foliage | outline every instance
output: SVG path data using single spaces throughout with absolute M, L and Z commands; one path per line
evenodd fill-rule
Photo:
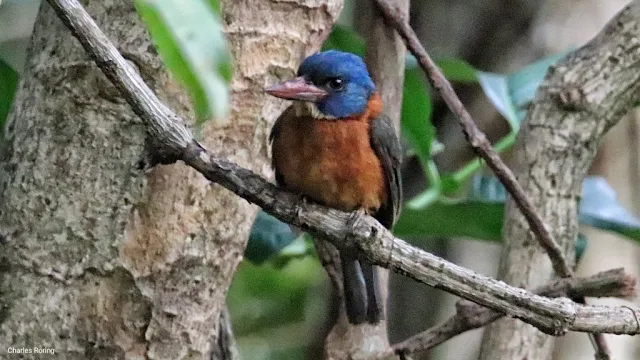
M 259 211 L 253 224 L 245 253 L 245 258 L 255 264 L 262 264 L 270 259 L 275 266 L 282 267 L 287 265 L 289 261 L 314 253 L 313 245 L 310 237 L 305 234 L 298 236 L 292 231 L 289 225 L 278 220 L 272 216 L 261 210 Z M 277 258 L 272 258 L 277 254 Z
M 612 231 L 636 240 L 640 242 L 640 219 L 634 216 L 619 203 L 614 189 L 601 177 L 587 177 L 583 185 L 583 197 L 580 206 L 580 222 L 600 229 Z
M 8 115 L 17 87 L 18 81 L 18 73 L 0 59 L 0 136 L 3 134 L 4 124 Z
M 504 204 L 506 197 L 506 190 L 496 177 L 477 175 L 472 178 L 470 190 L 465 198 L 458 200 L 442 199 L 423 209 L 405 209 L 405 213 L 400 219 L 394 230 L 395 234 L 402 237 L 453 237 L 464 236 L 491 241 L 500 241 L 504 214 Z M 640 242 L 640 220 L 620 205 L 616 198 L 615 192 L 602 177 L 590 176 L 585 179 L 579 211 L 579 220 L 583 224 L 615 232 Z
M 316 258 L 307 256 L 289 262 L 283 267 L 267 263 L 257 266 L 249 262 L 243 262 L 236 273 L 227 297 L 227 302 L 232 318 L 233 328 L 243 359 L 267 359 L 302 358 L 302 356 L 295 356 L 306 352 L 310 337 L 314 336 L 316 329 L 324 320 L 327 297 L 321 296 L 324 276 L 321 266 Z
M 215 11 L 219 9 L 218 1 L 211 0 L 195 0 L 186 2 L 173 0 L 169 1 L 151 0 L 136 0 L 135 4 L 138 12 L 147 26 L 155 45 L 165 64 L 175 77 L 183 84 L 190 95 L 196 116 L 196 122 L 200 124 L 212 118 L 223 120 L 228 110 L 228 83 L 231 78 L 231 63 L 220 21 Z
M 272 216 L 263 211 L 260 211 L 253 223 L 247 247 L 245 251 L 245 257 L 252 262 L 256 264 L 260 264 L 264 262 L 273 254 L 279 253 L 282 249 L 294 241 L 296 237 L 287 224 L 281 222 Z

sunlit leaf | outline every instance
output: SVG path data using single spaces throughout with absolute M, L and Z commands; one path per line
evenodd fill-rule
M 510 96 L 508 80 L 507 76 L 501 74 L 497 74 L 479 71 L 478 74 L 479 81 L 483 89 L 485 94 L 496 108 L 509 123 L 513 131 L 518 131 L 520 121 L 517 114 L 517 110 L 514 105 Z
M 537 89 L 547 74 L 549 67 L 565 57 L 569 51 L 552 55 L 527 66 L 512 74 L 508 75 L 508 83 L 512 102 L 516 108 L 523 109 L 534 99 Z
M 507 75 L 478 71 L 478 77 L 481 85 L 485 93 L 496 108 L 510 124 L 512 131 L 517 132 L 526 113 L 527 107 L 534 97 L 538 87 L 545 77 L 549 67 L 567 55 L 567 51 L 562 53 L 553 55 L 529 65 L 514 73 Z
M 586 177 L 583 186 L 583 196 L 579 207 L 580 222 L 600 229 L 607 230 L 619 233 L 633 239 L 640 241 L 640 220 L 620 204 L 615 191 L 607 182 L 603 177 Z
M 226 118 L 229 97 L 227 84 L 231 78 L 230 56 L 226 47 L 226 43 L 218 17 L 212 9 L 218 1 L 204 0 L 181 1 L 175 0 L 135 0 L 136 8 L 147 26 L 154 42 L 167 67 L 172 73 L 185 87 L 190 95 L 193 104 L 197 122 L 201 123 L 212 118 L 221 121 Z

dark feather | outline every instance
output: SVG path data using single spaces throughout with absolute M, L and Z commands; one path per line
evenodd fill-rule
M 391 229 L 398 219 L 402 204 L 402 186 L 400 173 L 401 169 L 402 153 L 400 144 L 394 128 L 389 118 L 384 115 L 382 115 L 372 121 L 370 127 L 370 134 L 371 146 L 376 153 L 382 164 L 387 184 L 388 194 L 387 202 L 383 204 L 379 210 L 373 216 L 386 228 Z
M 387 199 L 373 216 L 386 228 L 391 229 L 398 219 L 402 203 L 402 188 L 400 170 L 402 155 L 401 147 L 394 128 L 389 118 L 384 114 L 371 121 L 370 128 L 370 137 L 371 145 L 381 162 L 383 169 L 388 192 Z M 360 263 L 365 280 L 367 296 L 367 322 L 376 323 L 381 320 L 383 315 L 380 291 L 377 278 L 378 267 L 361 260 Z
M 372 280 L 366 278 L 361 267 L 362 263 L 356 258 L 340 252 L 341 264 L 342 270 L 345 300 L 345 309 L 349 322 L 353 324 L 360 324 L 364 322 L 370 317 L 368 313 L 368 304 L 371 300 L 375 301 L 375 298 L 368 299 L 369 286 L 367 281 Z M 368 264 L 369 268 L 372 266 Z M 374 286 L 373 289 L 378 288 Z
M 285 118 L 290 117 L 294 115 L 294 110 L 292 106 L 289 106 L 276 120 L 271 130 L 268 138 L 270 143 L 273 144 L 274 140 L 278 137 L 283 123 Z M 277 160 L 274 154 L 272 154 L 272 168 L 274 169 L 275 175 L 276 184 L 281 187 L 286 188 L 286 184 L 284 183 L 284 179 L 282 174 L 277 167 Z

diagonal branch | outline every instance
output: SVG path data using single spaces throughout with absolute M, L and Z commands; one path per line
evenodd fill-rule
M 408 23 L 408 19 L 399 12 L 395 0 L 375 0 L 388 20 L 405 40 L 407 46 L 414 55 L 427 75 L 431 83 L 442 95 L 446 103 L 459 120 L 465 135 L 474 149 L 487 163 L 501 181 L 510 194 L 537 239 L 548 255 L 556 273 L 563 277 L 573 277 L 574 275 L 570 265 L 542 216 L 526 193 L 522 184 L 518 182 L 514 174 L 502 161 L 491 145 L 483 132 L 479 129 L 445 77 L 422 46 L 413 30 Z M 637 30 L 632 19 L 628 24 L 628 28 L 624 30 L 623 26 L 617 27 L 615 21 L 607 27 L 610 31 L 605 40 L 613 41 L 615 33 L 626 33 L 637 40 Z M 602 336 L 596 333 L 593 337 L 597 352 L 602 358 L 609 358 L 606 342 Z M 628 13 L 637 14 L 638 3 L 629 6 L 626 11 L 618 15 L 618 20 L 627 19 Z M 579 104 L 581 93 L 570 97 L 566 92 L 560 95 L 560 101 L 570 102 L 571 98 L 577 98 Z M 602 47 L 597 38 L 591 41 L 597 49 Z M 584 297 L 578 297 L 574 299 L 580 303 L 585 303 Z
M 415 335 L 393 346 L 394 352 L 405 354 L 428 350 L 466 331 L 483 327 L 504 316 L 504 314 L 496 312 L 471 302 L 463 300 L 456 304 L 456 314 L 442 323 Z M 635 296 L 636 279 L 631 275 L 625 273 L 623 268 L 605 271 L 586 278 L 564 278 L 532 291 L 537 294 L 550 297 L 558 297 L 567 294 L 572 297 L 616 297 L 629 298 Z
M 548 255 L 555 271 L 560 277 L 574 277 L 572 269 L 559 244 L 555 239 L 548 226 L 530 198 L 511 170 L 506 166 L 492 147 L 485 135 L 477 126 L 447 80 L 423 47 L 404 15 L 399 12 L 395 0 L 376 0 L 376 2 L 388 20 L 405 40 L 407 46 L 414 55 L 427 75 L 431 83 L 442 95 L 444 100 L 460 122 L 463 132 L 474 149 L 486 162 L 503 184 L 520 210 L 526 221 L 542 247 Z M 603 358 L 609 358 L 606 342 L 602 336 L 596 333 L 593 337 L 597 352 Z M 580 303 L 586 303 L 584 297 L 578 297 L 574 299 Z M 633 26 L 626 30 L 633 35 Z M 619 20 L 625 15 L 618 15 Z M 615 24 L 610 26 L 615 29 Z
M 256 174 L 230 161 L 211 154 L 196 142 L 179 117 L 159 101 L 138 75 L 122 57 L 76 0 L 48 0 L 66 26 L 70 29 L 107 77 L 113 82 L 136 113 L 142 118 L 150 132 L 164 151 L 181 160 L 198 171 L 211 181 L 219 184 L 247 200 L 260 206 L 275 217 L 326 239 L 341 249 L 359 250 L 371 263 L 388 268 L 431 286 L 439 288 L 497 311 L 523 320 L 550 334 L 559 335 L 567 331 L 600 332 L 622 334 L 640 334 L 640 308 L 596 306 L 583 306 L 565 298 L 551 299 L 539 296 L 461 267 L 414 247 L 395 237 L 372 217 L 330 209 L 316 204 L 301 202 L 296 195 L 283 191 Z
M 444 100 L 459 121 L 465 135 L 475 152 L 482 157 L 500 180 L 513 198 L 526 218 L 532 231 L 536 234 L 540 243 L 547 252 L 558 275 L 562 277 L 573 277 L 573 272 L 561 249 L 527 195 L 513 173 L 496 152 L 484 133 L 479 128 L 454 91 L 452 86 L 421 44 L 417 36 L 409 24 L 408 19 L 399 12 L 393 0 L 375 0 L 389 22 L 394 26 L 400 35 L 405 41 L 408 48 L 417 59 L 427 76 L 432 86 L 440 92 Z

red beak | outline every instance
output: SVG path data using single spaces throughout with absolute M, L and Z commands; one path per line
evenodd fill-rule
M 280 83 L 276 84 L 265 89 L 266 92 L 271 95 L 279 98 L 291 100 L 299 100 L 313 102 L 317 102 L 322 100 L 328 96 L 328 92 L 310 83 L 303 77 L 296 77 L 296 78 Z

